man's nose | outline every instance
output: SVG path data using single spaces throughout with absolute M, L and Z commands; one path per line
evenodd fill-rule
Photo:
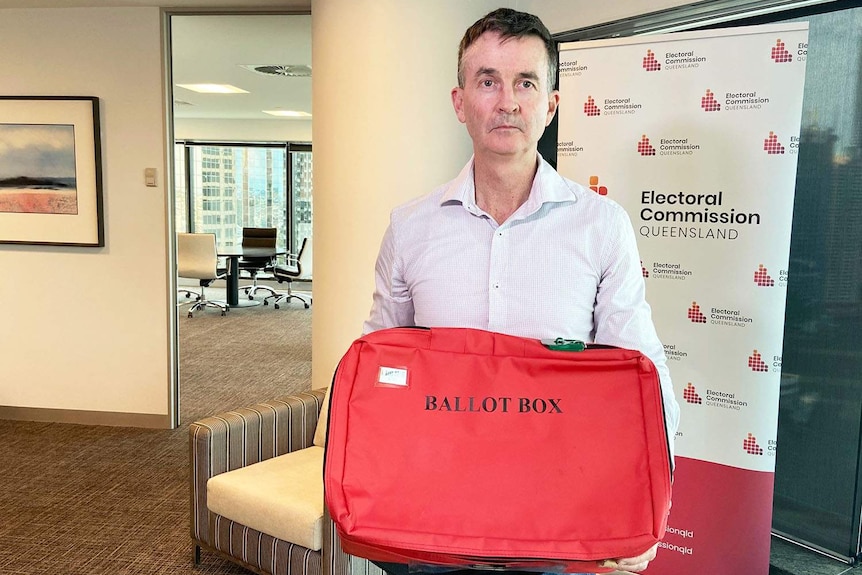
M 512 113 L 518 110 L 519 104 L 513 87 L 504 87 L 500 92 L 500 96 L 498 102 L 498 108 L 501 112 Z

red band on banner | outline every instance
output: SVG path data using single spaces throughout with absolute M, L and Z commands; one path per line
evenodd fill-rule
M 717 575 L 734 575 L 750 573 L 767 573 L 769 568 L 770 547 L 763 542 L 770 540 L 770 531 L 774 473 L 753 471 L 677 456 L 673 490 L 673 503 L 664 540 L 660 544 L 656 559 L 650 565 L 648 573 L 707 573 Z

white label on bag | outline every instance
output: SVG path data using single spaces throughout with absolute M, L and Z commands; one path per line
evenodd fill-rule
M 407 369 L 381 366 L 379 370 L 378 382 L 382 384 L 401 386 L 407 386 Z

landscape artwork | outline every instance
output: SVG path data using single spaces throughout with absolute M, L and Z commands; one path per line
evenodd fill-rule
M 78 204 L 75 149 L 75 126 L 71 124 L 22 124 L 0 123 L 0 213 L 21 213 L 78 215 Z

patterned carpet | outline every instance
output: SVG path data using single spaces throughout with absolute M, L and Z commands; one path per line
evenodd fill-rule
M 0 467 L 3 471 L 0 492 L 0 571 L 3 575 L 180 574 L 246 574 L 250 572 L 204 552 L 201 565 L 193 566 L 189 524 L 188 452 L 187 425 L 198 418 L 309 388 L 311 372 L 311 311 L 295 302 L 275 310 L 271 306 L 232 310 L 225 318 L 212 309 L 190 318 L 180 313 L 181 425 L 177 430 L 154 430 L 61 424 L 0 421 Z M 218 297 L 218 290 L 208 291 L 208 297 Z

